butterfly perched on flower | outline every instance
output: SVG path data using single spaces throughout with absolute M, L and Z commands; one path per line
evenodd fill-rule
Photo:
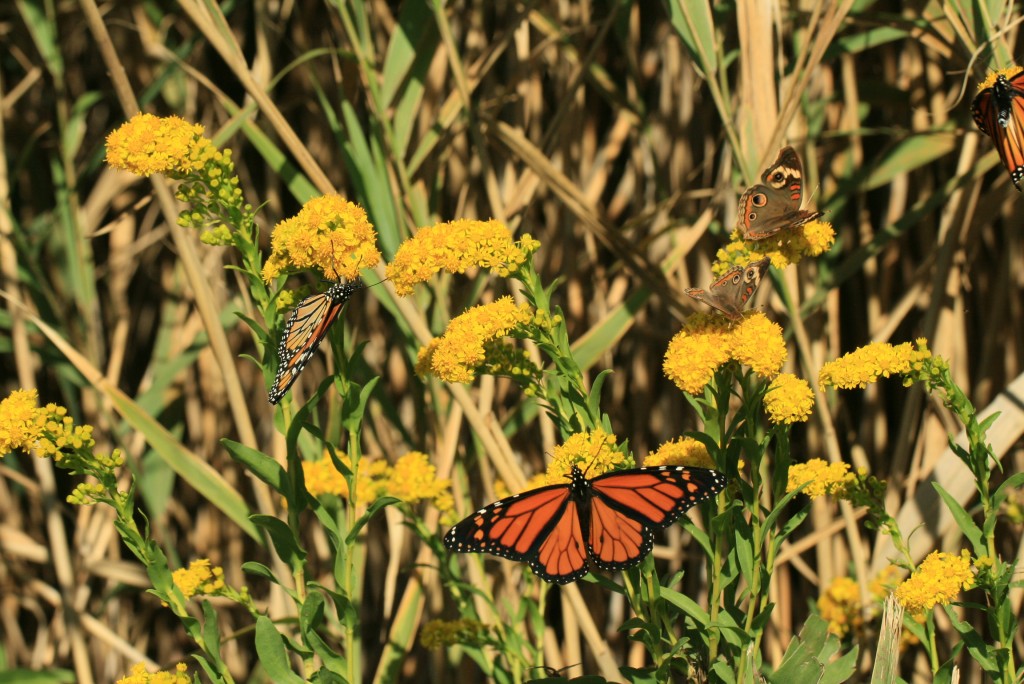
M 799 226 L 821 217 L 821 212 L 801 209 L 803 178 L 802 162 L 794 147 L 787 146 L 780 150 L 776 161 L 763 172 L 760 183 L 749 188 L 741 197 L 738 208 L 738 227 L 745 240 L 758 241 L 772 237 L 784 228 Z
M 692 506 L 712 497 L 724 488 L 726 481 L 722 474 L 714 470 L 677 466 L 648 467 L 610 472 L 588 480 L 577 466 L 573 464 L 568 483 L 545 486 L 500 500 L 477 511 L 452 527 L 443 539 L 447 549 L 458 552 L 486 552 L 512 560 L 526 562 L 542 580 L 564 584 L 578 580 L 589 572 L 588 560 L 600 570 L 617 570 L 636 566 L 653 549 L 654 529 L 668 527 Z
M 1024 180 L 1024 68 L 1016 67 L 995 74 L 984 82 L 982 88 L 973 100 L 972 107 L 972 116 L 978 128 L 992 139 L 1015 187 L 1020 191 L 1022 178 Z
M 318 347 L 352 295 L 364 286 L 358 278 L 352 281 L 332 284 L 325 292 L 312 295 L 302 299 L 291 313 L 285 325 L 278 348 L 278 368 L 268 395 L 270 404 L 277 404 L 295 381 Z
M 741 321 L 743 308 L 756 291 L 770 264 L 770 259 L 765 257 L 758 261 L 750 263 L 744 267 L 735 267 L 713 282 L 707 289 L 691 288 L 685 290 L 686 294 L 715 308 L 732 321 Z

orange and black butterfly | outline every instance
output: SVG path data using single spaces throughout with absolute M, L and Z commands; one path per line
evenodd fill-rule
M 578 580 L 588 573 L 588 559 L 600 570 L 619 570 L 637 565 L 653 548 L 654 528 L 664 528 L 672 524 L 690 507 L 715 495 L 724 488 L 726 481 L 722 474 L 714 470 L 676 466 L 645 467 L 607 473 L 589 481 L 576 465 L 571 468 L 570 483 L 542 487 L 500 500 L 479 510 L 452 527 L 443 539 L 448 550 L 460 552 L 486 552 L 512 560 L 527 562 L 538 576 L 546 581 L 564 584 Z
M 326 292 L 312 295 L 301 300 L 287 320 L 278 348 L 278 369 L 268 395 L 271 404 L 277 404 L 294 382 L 326 335 L 331 326 L 339 316 L 349 298 L 364 285 L 359 279 L 344 283 L 334 283 Z
M 1016 188 L 1021 191 L 1021 182 L 1024 177 L 1024 69 L 1009 78 L 1000 73 L 995 79 L 992 85 L 981 90 L 972 102 L 972 116 L 978 128 L 992 139 L 1001 158 Z

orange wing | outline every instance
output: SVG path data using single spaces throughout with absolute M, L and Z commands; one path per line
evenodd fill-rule
M 500 500 L 481 509 L 452 527 L 443 539 L 447 549 L 459 552 L 486 552 L 512 560 L 528 562 L 536 574 L 545 580 L 563 584 L 578 579 L 586 574 L 586 555 L 578 512 L 578 503 L 571 498 L 569 485 L 551 485 Z
M 653 527 L 668 527 L 692 506 L 713 496 L 723 489 L 726 481 L 719 472 L 707 469 L 676 466 L 661 466 L 608 473 L 591 481 L 593 494 L 589 519 L 588 551 L 601 569 L 616 570 L 630 567 L 640 562 L 650 551 L 653 545 Z
M 631 567 L 641 561 L 650 551 L 653 546 L 653 532 L 651 527 L 612 508 L 601 497 L 594 497 L 591 501 L 591 511 L 589 535 L 587 543 L 588 551 L 598 567 L 605 570 L 617 570 Z
M 1024 71 L 1008 80 L 1002 77 L 992 86 L 979 92 L 972 104 L 972 115 L 976 124 L 981 131 L 992 138 L 997 150 L 1017 189 L 1022 189 L 1020 184 L 1024 178 Z
M 326 292 L 309 296 L 301 301 L 288 318 L 278 348 L 278 369 L 267 397 L 272 405 L 278 403 L 304 368 L 353 293 L 362 287 L 361 281 L 356 280 L 351 282 L 334 284 Z

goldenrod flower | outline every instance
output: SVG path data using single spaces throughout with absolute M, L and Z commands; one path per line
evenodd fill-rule
M 730 346 L 728 338 L 729 323 L 718 316 L 702 313 L 689 316 L 682 330 L 673 337 L 665 354 L 663 368 L 666 377 L 671 380 L 682 390 L 691 394 L 700 394 L 713 377 L 716 370 L 730 359 Z
M 731 323 L 720 316 L 701 313 L 690 316 L 681 331 L 673 337 L 665 354 L 663 369 L 666 376 L 682 390 L 691 394 L 700 394 L 719 368 L 731 359 L 746 365 L 763 377 L 772 378 L 778 373 L 787 356 L 787 352 L 781 328 L 759 312 L 747 312 L 739 323 Z
M 644 467 L 661 466 L 692 466 L 713 469 L 717 468 L 707 450 L 706 446 L 701 442 L 690 437 L 683 437 L 676 440 L 671 440 L 661 445 L 657 450 L 646 457 L 643 463 Z
M 411 504 L 424 500 L 433 500 L 438 509 L 442 511 L 454 509 L 454 502 L 450 494 L 451 481 L 447 479 L 438 479 L 436 475 L 436 467 L 431 463 L 426 453 L 411 451 L 399 458 L 391 469 L 385 485 L 386 493 Z
M 571 435 L 563 444 L 554 447 L 551 461 L 546 470 L 546 484 L 568 484 L 570 477 L 571 467 L 575 465 L 585 472 L 589 480 L 601 474 L 633 465 L 632 460 L 616 448 L 616 435 L 605 433 L 600 427 L 592 430 Z
M 962 589 L 967 590 L 974 586 L 975 580 L 971 567 L 970 551 L 964 550 L 958 555 L 935 551 L 925 558 L 915 572 L 896 589 L 895 596 L 909 613 L 921 613 L 932 609 L 936 604 L 947 605 L 957 597 Z
M 831 223 L 817 220 L 796 227 L 785 229 L 771 240 L 753 241 L 746 241 L 738 230 L 733 232 L 727 245 L 719 249 L 716 255 L 717 261 L 712 268 L 713 273 L 720 275 L 737 266 L 744 266 L 765 257 L 769 258 L 773 266 L 781 271 L 790 265 L 798 263 L 806 256 L 818 256 L 831 249 L 835 241 L 835 232 Z
M 373 268 L 380 260 L 381 256 L 376 245 L 377 235 L 363 208 L 337 195 L 332 194 L 312 199 L 306 203 L 296 216 L 282 221 L 275 226 L 271 240 L 271 254 L 263 266 L 263 278 L 268 283 L 287 269 L 318 269 L 327 280 L 354 279 L 361 268 Z
M 161 671 L 151 674 L 146 671 L 146 666 L 143 662 L 133 665 L 130 674 L 117 680 L 117 684 L 192 684 L 193 678 L 187 674 L 187 667 L 183 662 L 177 665 L 174 673 Z
M 8 397 L 0 401 L 0 457 L 17 449 L 28 453 L 42 434 L 42 425 L 36 420 L 37 412 L 38 393 L 36 389 L 24 390 L 14 390 Z
M 329 455 L 325 455 L 322 459 L 315 461 L 304 461 L 302 465 L 306 489 L 314 497 L 330 494 L 343 498 L 349 498 L 349 485 L 344 475 L 338 471 Z M 356 502 L 365 505 L 371 503 L 384 494 L 386 481 L 390 473 L 390 467 L 386 461 L 375 459 L 362 459 L 356 477 Z M 351 462 L 347 455 L 341 455 L 341 461 L 345 466 L 351 468 Z
M 491 303 L 473 307 L 451 321 L 445 333 L 420 350 L 416 367 L 417 373 L 424 375 L 430 373 L 447 382 L 458 383 L 469 383 L 475 378 L 475 370 L 486 361 L 485 345 L 490 341 L 502 338 L 531 322 L 533 316 L 529 305 L 516 305 L 511 297 L 506 296 Z
M 830 464 L 821 459 L 812 459 L 805 463 L 794 464 L 789 468 L 786 492 L 794 491 L 804 484 L 809 483 L 801 492 L 812 499 L 827 495 L 844 498 L 848 488 L 855 484 L 857 479 L 855 474 L 849 472 L 849 464 L 839 462 Z
M 0 456 L 16 449 L 42 457 L 52 457 L 54 461 L 69 469 L 74 469 L 86 465 L 100 465 L 107 469 L 118 466 L 124 461 L 117 451 L 105 458 L 95 456 L 91 451 L 95 444 L 92 435 L 92 425 L 76 426 L 64 407 L 51 403 L 42 408 L 37 407 L 38 393 L 35 389 L 15 391 L 0 403 Z M 83 459 L 90 463 L 82 463 Z
M 730 356 L 740 363 L 749 366 L 755 373 L 769 379 L 777 375 L 787 357 L 787 351 L 781 327 L 766 317 L 763 313 L 757 312 L 745 316 L 743 320 L 732 328 L 729 333 L 730 345 Z
M 770 421 L 776 424 L 791 424 L 795 422 L 804 422 L 809 418 L 814 404 L 813 392 L 806 381 L 791 374 L 786 373 L 780 375 L 773 380 L 765 395 L 764 405 Z
M 910 342 L 894 345 L 887 343 L 871 343 L 824 365 L 819 374 L 819 384 L 822 389 L 829 385 L 839 389 L 864 388 L 870 383 L 876 382 L 880 377 L 888 377 L 893 374 L 902 374 L 911 376 L 904 379 L 904 384 L 909 385 L 915 377 L 925 371 L 925 362 L 933 358 L 924 339 L 916 340 L 917 349 Z
M 473 646 L 481 646 L 489 641 L 489 628 L 481 623 L 471 619 L 459 619 L 457 620 L 431 620 L 424 624 L 420 631 L 420 642 L 423 647 L 430 649 L 436 649 L 458 644 Z
M 140 113 L 108 135 L 106 161 L 110 166 L 147 177 L 154 173 L 162 173 L 179 178 L 196 168 L 197 159 L 193 159 L 193 152 L 209 141 L 202 137 L 204 129 L 202 125 L 192 124 L 177 116 L 163 117 Z
M 859 631 L 863 624 L 859 588 L 856 581 L 848 577 L 836 577 L 817 600 L 817 606 L 820 616 L 828 622 L 828 628 L 830 632 L 841 638 L 854 631 Z
M 223 567 L 212 566 L 210 559 L 199 559 L 191 562 L 188 568 L 181 568 L 172 572 L 172 578 L 174 583 L 182 593 L 186 600 L 196 595 L 218 595 L 224 592 L 225 587 Z
M 1007 80 L 1011 79 L 1022 71 L 1024 71 L 1024 67 L 1014 65 L 1004 69 L 989 72 L 984 80 L 978 86 L 978 91 L 993 87 L 998 76 L 1003 75 Z
M 401 244 L 387 270 L 387 276 L 400 296 L 411 294 L 414 285 L 426 281 L 441 269 L 453 273 L 463 273 L 471 267 L 477 266 L 491 270 L 502 278 L 518 270 L 540 244 L 526 233 L 519 242 L 515 242 L 511 233 L 503 224 L 495 220 L 484 221 L 462 219 L 419 229 L 415 235 Z
M 891 564 L 880 571 L 869 584 L 869 591 L 874 598 L 881 601 L 885 599 L 899 583 L 899 578 L 902 573 L 898 566 Z

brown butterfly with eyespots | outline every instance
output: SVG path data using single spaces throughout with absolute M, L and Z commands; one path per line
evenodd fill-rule
M 740 198 L 738 210 L 738 227 L 745 240 L 758 241 L 772 237 L 785 228 L 803 225 L 822 216 L 821 212 L 801 209 L 803 174 L 802 164 L 799 156 L 793 147 L 787 146 L 780 151 L 775 162 L 762 173 L 762 183 L 752 186 Z
M 744 306 L 756 291 L 770 264 L 770 259 L 765 257 L 758 261 L 753 262 L 744 267 L 737 267 L 731 270 L 712 283 L 707 289 L 691 288 L 685 290 L 687 295 L 716 309 L 732 321 L 741 321 Z

